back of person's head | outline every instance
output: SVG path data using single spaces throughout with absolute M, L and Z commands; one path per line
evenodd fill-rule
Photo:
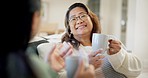
M 28 72 L 29 70 L 31 75 L 32 73 L 32 77 L 35 77 L 35 74 L 34 76 L 31 69 L 29 66 L 29 62 L 27 57 L 26 56 L 25 51 L 28 45 L 29 40 L 31 39 L 32 31 L 32 27 L 33 19 L 35 12 L 40 12 L 41 3 L 40 0 L 12 0 L 9 2 L 8 0 L 7 4 L 8 3 L 5 8 L 6 9 L 4 13 L 4 17 L 3 22 L 5 22 L 4 26 L 3 27 L 3 31 L 6 31 L 2 33 L 1 33 L 3 37 L 2 42 L 5 42 L 3 43 L 2 44 L 3 48 L 1 50 L 3 51 L 0 51 L 0 76 L 3 76 L 9 78 L 22 78 L 21 74 L 25 76 L 23 78 L 27 77 Z M 11 65 L 8 64 L 10 63 Z M 25 75 L 26 73 L 26 77 Z M 17 73 L 19 74 L 16 74 Z
M 6 23 L 3 29 L 5 31 L 9 33 L 1 33 L 5 35 L 7 35 L 3 38 L 6 45 L 8 42 L 9 46 L 4 46 L 10 49 L 6 49 L 9 51 L 13 51 L 17 50 L 21 48 L 24 48 L 24 50 L 27 46 L 26 42 L 27 44 L 28 42 L 31 37 L 32 24 L 33 20 L 33 15 L 36 11 L 40 11 L 40 0 L 15 0 L 17 1 L 12 0 L 12 2 L 9 6 L 8 4 L 8 8 L 5 8 L 8 10 L 9 14 L 6 14 L 5 17 L 6 18 L 8 19 L 3 21 L 7 22 Z M 10 10 L 11 8 L 11 12 Z M 10 23 L 11 21 L 11 25 Z

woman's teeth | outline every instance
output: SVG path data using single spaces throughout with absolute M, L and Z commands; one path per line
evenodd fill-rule
M 75 29 L 77 29 L 86 27 L 86 25 L 84 26 L 80 26 Z

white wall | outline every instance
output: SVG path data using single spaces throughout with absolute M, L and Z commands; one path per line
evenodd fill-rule
M 75 2 L 83 2 L 85 5 L 87 2 L 87 0 L 49 0 L 49 21 L 47 22 L 54 23 L 58 23 L 60 29 L 64 29 L 64 20 L 66 12 L 69 6 Z
M 116 35 L 120 40 L 121 30 L 121 23 L 120 25 L 121 17 L 121 12 L 122 0 L 101 0 L 100 11 L 101 20 L 102 28 L 102 33 L 107 34 L 111 34 Z
M 128 19 L 127 20 L 126 35 L 126 45 L 128 49 L 133 50 L 134 50 L 135 41 L 134 37 L 135 33 L 135 24 L 136 16 L 135 18 L 136 14 L 136 0 L 128 0 L 128 7 L 127 11 L 128 9 L 127 13 L 128 11 L 127 15 Z
M 147 36 L 148 30 L 148 8 L 147 10 L 148 6 L 148 0 L 129 0 L 128 3 L 129 3 L 128 6 L 129 4 L 128 11 L 128 16 L 127 31 L 127 35 L 126 39 L 127 37 L 126 41 L 127 39 L 127 44 L 126 44 L 129 49 L 133 50 L 133 53 L 137 55 L 141 60 L 143 64 L 143 67 L 148 69 L 148 48 L 147 50 L 148 46 L 148 34 Z
M 132 50 L 132 53 L 136 55 L 136 56 L 140 58 L 143 64 L 143 67 L 148 70 L 148 33 L 147 35 L 148 31 L 148 0 L 128 0 L 128 17 L 127 24 L 126 41 L 126 45 L 129 50 Z M 120 39 L 121 31 L 121 27 L 120 23 L 121 17 L 121 8 L 122 0 L 101 0 L 101 6 L 100 10 L 101 18 L 101 22 L 103 30 L 103 33 L 108 34 L 114 34 L 118 36 Z

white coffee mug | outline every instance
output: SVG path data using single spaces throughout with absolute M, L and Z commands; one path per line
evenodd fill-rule
M 67 78 L 73 78 L 76 72 L 79 65 L 79 61 L 80 57 L 78 56 L 68 56 L 68 58 L 67 56 L 65 60 L 66 62 L 66 68 L 67 74 Z
M 93 33 L 92 40 L 92 46 L 93 52 L 95 52 L 100 49 L 102 49 L 103 50 L 101 54 L 102 54 L 107 50 L 108 46 L 108 39 L 109 39 L 107 35 L 103 34 L 95 33 Z

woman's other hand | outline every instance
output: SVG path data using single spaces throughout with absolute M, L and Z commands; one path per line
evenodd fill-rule
M 95 69 L 99 67 L 101 67 L 102 63 L 103 65 L 103 60 L 101 60 L 105 57 L 99 53 L 101 53 L 101 50 L 97 50 L 99 51 L 93 52 L 90 54 L 89 55 L 89 63 L 93 65 L 95 68 Z

